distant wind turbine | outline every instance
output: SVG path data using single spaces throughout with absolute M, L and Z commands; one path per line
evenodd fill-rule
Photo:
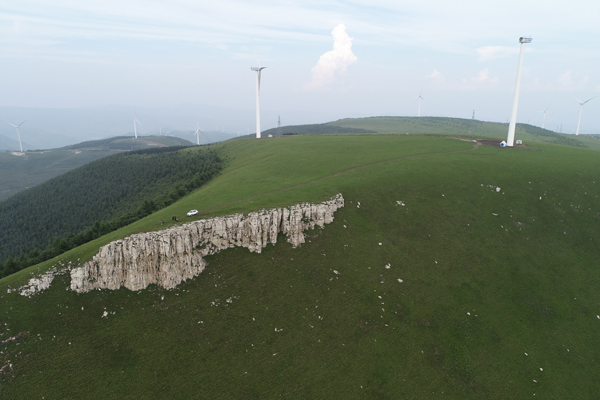
M 133 118 L 134 128 L 134 135 L 137 140 L 137 128 L 136 123 L 140 123 L 138 124 L 142 125 L 140 121 L 135 117 Z
M 544 113 L 543 118 L 543 120 L 542 127 L 540 128 L 544 129 L 546 116 L 546 113 L 549 107 L 549 106 L 544 110 L 543 115 Z
M 421 92 L 417 98 L 418 100 L 418 115 L 416 116 L 420 117 L 420 110 L 421 100 L 425 101 L 423 100 L 425 99 L 421 96 Z
M 27 121 L 24 121 L 18 125 L 15 125 L 11 123 L 7 123 L 15 128 L 16 128 L 17 133 L 20 147 L 20 152 L 23 152 L 22 145 L 20 137 L 20 134 L 19 127 L 25 123 Z
M 199 134 L 203 132 L 199 129 L 199 126 L 197 122 L 197 128 L 194 134 L 197 138 L 197 145 L 199 145 Z
M 575 97 L 575 99 L 579 102 L 580 108 L 580 110 L 578 122 L 576 131 L 576 135 L 580 134 L 579 133 L 580 124 L 581 120 L 583 106 L 588 102 L 598 96 L 595 96 L 583 102 Z
M 261 138 L 260 121 L 260 103 L 259 99 L 260 91 L 261 71 L 267 67 L 261 67 L 257 55 L 254 44 L 252 39 L 252 44 L 256 60 L 258 67 L 251 67 L 251 70 L 256 72 L 256 138 Z

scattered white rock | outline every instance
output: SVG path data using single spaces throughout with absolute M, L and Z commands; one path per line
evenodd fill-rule
M 403 280 L 402 279 L 398 279 L 399 284 L 400 283 L 403 283 Z
M 106 311 L 104 311 L 102 316 L 103 318 L 107 318 L 108 314 L 108 312 Z
M 496 192 L 500 192 L 501 190 L 501 188 L 500 187 L 496 187 Z
M 20 296 L 30 296 L 34 294 L 42 291 L 49 288 L 54 278 L 59 275 L 62 275 L 71 269 L 71 261 L 63 268 L 59 269 L 54 266 L 43 274 L 37 278 L 35 277 L 30 279 L 28 283 L 18 289 Z M 64 262 L 63 264 L 58 263 L 64 267 Z M 16 291 L 17 289 L 13 289 L 12 291 Z
M 95 289 L 108 289 L 115 290 L 122 287 L 135 291 L 143 289 L 152 283 L 167 289 L 175 288 L 181 282 L 199 275 L 205 268 L 206 262 L 203 257 L 231 247 L 240 246 L 258 253 L 269 243 L 276 243 L 278 233 L 282 232 L 287 235 L 287 241 L 296 247 L 305 242 L 304 230 L 327 224 L 333 222 L 333 213 L 344 205 L 344 199 L 340 193 L 331 199 L 320 204 L 304 203 L 286 208 L 263 210 L 246 215 L 238 214 L 195 221 L 161 231 L 135 234 L 102 247 L 96 255 L 82 266 L 71 271 L 71 290 L 82 293 Z
M 391 268 L 391 264 L 387 264 L 385 267 L 385 269 L 390 269 Z
M 493 216 L 498 216 L 498 214 L 496 213 L 492 213 Z
M 540 371 L 543 371 L 543 368 L 540 367 Z
M 383 243 L 379 243 L 380 247 L 382 244 Z
M 470 316 L 470 312 L 466 312 L 468 313 L 466 314 Z
M 337 275 L 341 274 L 336 270 L 333 270 L 333 272 Z
M 400 200 L 396 201 L 397 205 L 405 206 L 405 203 L 402 201 L 398 201 Z

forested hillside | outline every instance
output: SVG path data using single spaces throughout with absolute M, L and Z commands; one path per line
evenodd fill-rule
M 203 185 L 223 169 L 224 160 L 215 150 L 204 148 L 167 147 L 142 150 L 112 155 L 85 165 L 12 197 L 0 204 L 0 262 L 5 261 L 4 275 L 56 255 L 134 221 L 172 203 L 192 190 Z
M 23 153 L 11 152 L 0 152 L 0 202 L 22 191 L 35 186 L 85 164 L 107 156 L 125 151 L 129 151 L 171 146 L 189 146 L 193 143 L 183 139 L 167 136 L 141 136 L 136 139 L 132 137 L 114 137 L 100 140 L 88 141 L 65 147 L 35 151 L 27 151 Z

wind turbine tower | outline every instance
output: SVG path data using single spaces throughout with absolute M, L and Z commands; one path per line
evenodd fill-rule
M 576 131 L 576 135 L 580 134 L 579 133 L 580 124 L 581 120 L 583 106 L 588 102 L 598 96 L 595 96 L 583 102 L 576 98 L 575 99 L 579 102 L 580 108 L 580 110 L 578 122 Z
M 137 128 L 136 123 L 140 123 L 138 124 L 142 125 L 137 119 L 136 117 L 133 118 L 134 130 L 134 136 L 137 140 Z
M 27 121 L 23 121 L 21 124 L 17 125 L 15 125 L 11 123 L 8 124 L 12 126 L 16 129 L 18 137 L 20 147 L 20 151 L 21 153 L 23 152 L 22 145 L 20 137 L 20 134 L 19 127 L 25 123 Z
M 418 115 L 416 116 L 420 117 L 420 110 L 421 100 L 425 101 L 423 100 L 425 99 L 421 96 L 421 92 L 417 98 L 418 98 Z
M 549 106 L 544 110 L 543 115 L 544 113 L 543 118 L 543 120 L 542 127 L 540 128 L 544 129 L 545 125 L 546 114 L 549 107 Z
M 197 138 L 197 145 L 199 145 L 199 134 L 202 133 L 199 128 L 199 126 L 197 122 L 197 128 L 194 134 Z
M 278 126 L 277 135 L 280 136 L 281 136 L 281 122 L 280 115 L 278 115 Z
M 513 147 L 514 143 L 514 139 L 516 124 L 518 105 L 520 86 L 521 74 L 523 61 L 524 49 L 524 45 L 531 42 L 533 38 L 520 37 L 519 41 L 521 45 L 520 48 L 520 53 L 517 73 L 513 103 L 511 117 L 510 121 L 506 146 Z
M 251 67 L 251 70 L 256 72 L 256 138 L 261 139 L 260 118 L 260 98 L 259 100 L 260 92 L 260 88 L 261 74 L 262 70 L 267 67 L 261 67 L 257 55 L 254 45 L 253 40 L 252 42 L 253 48 L 258 67 Z

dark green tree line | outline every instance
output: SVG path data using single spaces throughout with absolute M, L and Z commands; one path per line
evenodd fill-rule
M 171 147 L 167 148 L 148 149 L 114 155 L 90 163 L 16 195 L 0 203 L 0 277 L 8 275 L 28 266 L 49 259 L 66 251 L 140 219 L 172 203 L 193 190 L 202 186 L 219 173 L 224 168 L 224 158 L 214 150 L 207 148 L 193 148 Z

